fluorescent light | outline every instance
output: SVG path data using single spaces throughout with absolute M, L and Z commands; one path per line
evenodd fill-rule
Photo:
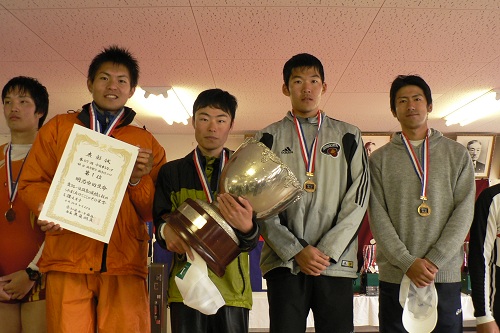
M 460 126 L 464 126 L 477 120 L 483 118 L 500 111 L 500 88 L 498 89 L 493 89 L 487 92 L 444 117 L 446 121 L 446 126 L 450 126 L 456 124 L 460 124 Z
M 132 97 L 133 102 L 139 104 L 143 108 L 160 116 L 171 126 L 174 122 L 188 125 L 188 120 L 191 116 L 190 112 L 185 107 L 178 97 L 175 91 L 172 87 L 141 87 L 137 86 L 134 96 Z

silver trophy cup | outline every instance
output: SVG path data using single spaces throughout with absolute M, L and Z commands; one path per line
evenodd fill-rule
M 303 195 L 303 190 L 297 179 L 288 167 L 270 150 L 263 144 L 250 138 L 245 140 L 230 158 L 222 171 L 219 181 L 219 193 L 229 193 L 236 197 L 241 196 L 248 200 L 252 206 L 256 219 L 260 220 L 277 214 L 299 199 Z M 204 259 L 211 270 L 219 276 L 223 276 L 227 265 L 239 255 L 238 239 L 232 227 L 224 220 L 215 203 L 210 204 L 201 200 L 188 199 L 173 213 L 168 215 L 165 219 L 176 232 Z

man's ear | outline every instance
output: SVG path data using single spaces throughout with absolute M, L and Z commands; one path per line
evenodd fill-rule
M 283 84 L 282 87 L 282 92 L 284 95 L 289 97 L 290 95 L 290 93 L 287 85 L 285 84 Z
M 129 98 L 130 98 L 134 95 L 136 88 L 137 87 L 133 87 L 133 89 L 132 87 L 129 94 Z
M 90 93 L 92 94 L 93 92 L 93 81 L 92 83 L 90 79 L 87 79 L 87 87 Z
M 429 110 L 426 112 L 431 113 L 433 109 L 433 104 L 429 104 L 431 105 L 428 105 L 427 109 Z

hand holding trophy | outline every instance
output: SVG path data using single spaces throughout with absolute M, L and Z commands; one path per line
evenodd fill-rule
M 222 171 L 219 183 L 220 193 L 229 193 L 236 198 L 240 196 L 249 201 L 252 206 L 256 219 L 261 220 L 277 214 L 285 209 L 291 204 L 300 199 L 303 193 L 301 185 L 288 167 L 270 150 L 263 144 L 249 137 L 230 158 Z M 168 215 L 166 220 L 175 232 L 185 240 L 206 262 L 209 268 L 219 276 L 223 276 L 227 265 L 240 254 L 239 241 L 233 229 L 223 217 L 215 203 L 210 204 L 201 200 L 186 199 L 174 213 Z

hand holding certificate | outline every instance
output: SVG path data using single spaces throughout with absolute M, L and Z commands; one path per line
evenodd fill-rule
M 137 158 L 139 148 L 91 130 L 81 126 L 75 125 L 71 133 L 60 161 L 41 212 L 39 219 L 57 223 L 63 228 L 103 242 L 108 243 L 113 229 L 120 206 Z

